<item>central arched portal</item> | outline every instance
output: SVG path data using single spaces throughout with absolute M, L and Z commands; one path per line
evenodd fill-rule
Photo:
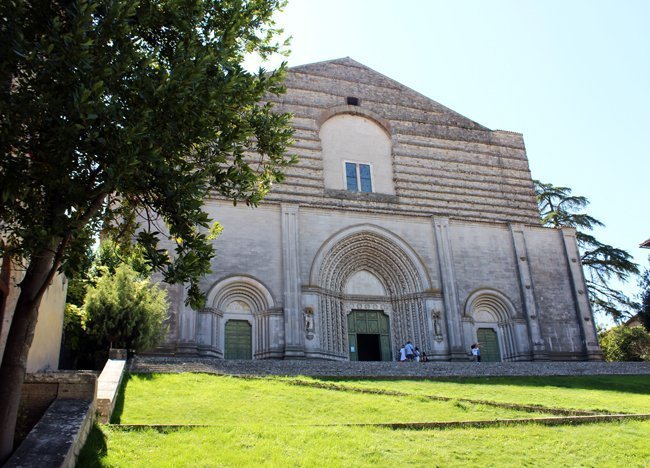
M 425 291 L 430 287 L 430 282 L 423 264 L 410 246 L 397 236 L 384 229 L 371 225 L 358 225 L 344 230 L 331 237 L 320 249 L 313 263 L 310 276 L 314 291 L 319 296 L 314 316 L 320 351 L 326 356 L 338 359 L 377 361 L 393 361 L 392 343 L 404 343 L 409 340 L 417 344 L 427 352 L 431 349 L 433 340 L 426 311 Z
M 350 361 L 392 361 L 391 353 L 389 317 L 381 311 L 377 310 L 353 310 L 348 316 L 348 336 L 350 356 Z

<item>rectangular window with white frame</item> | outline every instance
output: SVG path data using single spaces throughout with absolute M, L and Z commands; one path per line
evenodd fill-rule
M 373 191 L 372 182 L 371 165 L 363 163 L 349 162 L 345 161 L 345 168 L 346 186 L 349 191 L 369 193 Z

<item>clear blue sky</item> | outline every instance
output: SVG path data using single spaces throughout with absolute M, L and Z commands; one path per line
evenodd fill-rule
M 276 20 L 292 38 L 289 66 L 349 56 L 489 128 L 523 132 L 533 178 L 573 188 L 575 194 L 585 195 L 591 202 L 588 212 L 605 223 L 606 227 L 595 232 L 599 240 L 627 250 L 643 268 L 648 266 L 648 251 L 637 247 L 650 236 L 650 149 L 650 1 L 639 0 L 583 1 L 483 0 L 292 0 Z M 624 289 L 636 293 L 635 285 Z

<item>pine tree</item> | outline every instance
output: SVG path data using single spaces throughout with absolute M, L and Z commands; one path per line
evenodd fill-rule
M 633 301 L 612 285 L 612 280 L 628 281 L 631 275 L 639 274 L 638 265 L 632 261 L 632 256 L 623 250 L 601 242 L 588 232 L 595 228 L 605 226 L 602 222 L 583 212 L 590 202 L 585 197 L 573 195 L 570 188 L 534 181 L 542 223 L 546 226 L 554 228 L 571 227 L 576 229 L 576 236 L 581 255 L 581 261 L 584 268 L 589 297 L 594 312 L 603 312 L 618 322 L 634 313 L 636 305 Z

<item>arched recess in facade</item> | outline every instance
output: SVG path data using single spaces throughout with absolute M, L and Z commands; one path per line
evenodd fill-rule
M 502 360 L 506 361 L 519 360 L 529 352 L 529 346 L 525 343 L 520 343 L 517 338 L 521 331 L 524 337 L 527 337 L 526 330 L 517 330 L 525 327 L 521 318 L 517 316 L 516 310 L 511 301 L 503 294 L 496 290 L 484 288 L 474 292 L 466 299 L 464 312 L 466 328 L 465 333 L 467 341 L 472 342 L 476 341 L 477 331 L 481 328 L 490 328 L 496 332 Z
M 239 275 L 225 278 L 215 283 L 208 292 L 206 302 L 208 306 L 199 313 L 198 335 L 199 339 L 199 350 L 206 354 L 210 354 L 223 357 L 224 353 L 224 334 L 225 324 L 230 320 L 243 320 L 249 322 L 252 328 L 252 353 L 254 358 L 278 357 L 281 352 L 277 349 L 271 336 L 272 332 L 282 328 L 282 310 L 275 307 L 275 302 L 270 292 L 261 282 L 250 276 Z
M 313 262 L 310 274 L 310 283 L 319 297 L 317 310 L 313 313 L 320 345 L 323 353 L 335 358 L 348 359 L 347 315 L 354 309 L 382 310 L 389 318 L 393 347 L 410 339 L 427 351 L 432 345 L 433 341 L 430 324 L 426 312 L 425 293 L 430 287 L 431 282 L 423 263 L 413 249 L 403 240 L 391 232 L 374 225 L 364 224 L 345 229 L 334 235 L 321 246 Z M 346 294 L 346 284 L 351 277 L 361 271 L 368 272 L 380 282 L 385 292 L 384 296 L 366 296 L 362 294 Z

